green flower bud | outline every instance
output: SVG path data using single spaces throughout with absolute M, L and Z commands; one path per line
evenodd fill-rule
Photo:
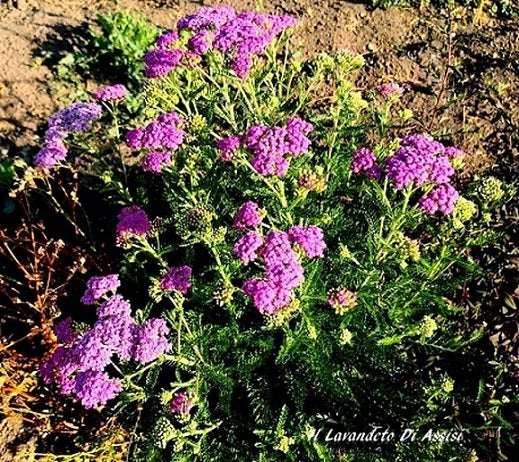
M 485 177 L 477 187 L 476 191 L 485 202 L 494 202 L 499 200 L 503 197 L 505 193 L 503 189 L 503 183 L 498 179 L 494 177 Z
M 435 320 L 429 316 L 425 316 L 421 322 L 419 328 L 419 333 L 422 337 L 426 338 L 430 338 L 438 328 L 437 324 Z

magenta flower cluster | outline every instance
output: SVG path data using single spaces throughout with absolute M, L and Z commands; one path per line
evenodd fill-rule
M 160 283 L 162 289 L 170 291 L 173 290 L 179 290 L 182 294 L 186 294 L 191 285 L 191 281 L 192 269 L 188 266 L 184 266 L 177 267 L 171 267 L 166 273 L 161 280 Z
M 357 151 L 354 154 L 350 168 L 354 173 L 365 173 L 368 177 L 372 179 L 377 179 L 381 177 L 382 171 L 381 167 L 376 163 L 376 158 L 374 154 L 370 149 L 366 148 L 362 148 Z
M 431 184 L 435 187 L 419 200 L 419 206 L 425 211 L 432 214 L 438 211 L 444 214 L 451 213 L 454 209 L 454 205 L 458 197 L 456 189 L 449 183 L 455 171 L 451 164 L 450 159 L 465 155 L 462 151 L 453 147 L 446 147 L 441 143 L 423 135 L 410 135 L 403 138 L 397 151 L 385 160 L 383 167 L 379 166 L 372 151 L 366 148 L 361 148 L 354 154 L 350 169 L 355 173 L 364 173 L 372 178 L 379 178 L 383 173 L 393 183 L 396 189 L 400 190 L 408 186 L 419 188 L 427 184 Z
M 262 176 L 269 176 L 273 175 L 282 176 L 286 175 L 289 167 L 289 156 L 299 157 L 309 149 L 311 142 L 307 136 L 314 129 L 311 124 L 299 118 L 288 119 L 285 127 L 269 127 L 262 125 L 257 125 L 248 129 L 243 136 L 236 135 L 219 140 L 216 147 L 220 150 L 222 161 L 233 161 L 234 153 L 241 145 L 251 152 L 253 156 L 251 160 L 252 167 Z
M 169 412 L 173 414 L 180 414 L 184 416 L 189 415 L 190 411 L 194 404 L 184 393 L 178 391 L 173 397 L 169 403 L 168 408 Z
M 104 87 L 98 91 L 93 94 L 93 98 L 97 100 L 104 101 L 109 101 L 120 100 L 124 99 L 127 95 L 127 91 L 125 86 L 121 84 L 115 84 L 117 85 L 108 86 Z
M 87 283 L 87 290 L 80 301 L 86 305 L 94 304 L 95 303 L 106 294 L 109 292 L 115 292 L 120 285 L 119 277 L 117 273 L 99 277 L 92 277 Z
M 256 228 L 260 225 L 262 221 L 262 216 L 258 204 L 252 201 L 248 201 L 240 207 L 238 211 L 235 216 L 233 225 L 236 229 L 240 230 L 244 230 L 246 228 Z
M 268 233 L 264 239 L 257 231 L 250 231 L 241 237 L 235 245 L 233 251 L 236 256 L 246 265 L 260 257 L 263 261 L 265 268 L 265 275 L 264 279 L 251 278 L 242 285 L 243 292 L 252 299 L 255 306 L 261 314 L 273 315 L 289 303 L 292 297 L 293 290 L 300 286 L 304 279 L 304 270 L 293 246 L 298 245 L 303 251 L 307 258 L 322 257 L 326 247 L 322 230 L 315 226 L 294 226 L 288 232 L 284 232 L 275 230 Z
M 69 150 L 65 142 L 66 138 L 72 133 L 84 132 L 89 129 L 91 123 L 101 117 L 102 113 L 102 109 L 100 105 L 96 103 L 73 103 L 70 106 L 59 111 L 49 119 L 48 125 L 48 129 L 45 134 L 45 146 L 34 156 L 34 165 L 48 169 L 53 167 L 59 162 L 65 159 Z
M 117 233 L 117 242 L 120 243 L 125 241 L 129 237 L 133 235 L 136 236 L 145 236 L 151 229 L 152 225 L 145 211 L 136 205 L 131 205 L 133 206 L 124 207 L 118 216 Z
M 203 7 L 198 12 L 185 16 L 177 22 L 177 31 L 169 31 L 161 35 L 156 42 L 156 48 L 147 53 L 145 57 L 145 73 L 148 78 L 156 78 L 165 76 L 184 62 L 189 62 L 191 57 L 202 56 L 212 49 L 216 50 L 228 55 L 231 67 L 237 76 L 243 79 L 248 76 L 252 67 L 254 56 L 263 55 L 267 46 L 274 40 L 275 36 L 287 28 L 295 25 L 295 19 L 286 15 L 281 16 L 267 15 L 251 12 L 237 14 L 232 7 L 224 6 L 220 7 Z M 188 31 L 192 34 L 187 43 L 187 49 L 183 49 L 179 43 L 179 31 Z
M 395 83 L 385 83 L 376 87 L 376 92 L 385 98 L 388 98 L 394 95 L 401 95 L 403 92 L 403 88 L 399 85 Z
M 169 331 L 164 320 L 151 318 L 142 325 L 138 325 L 131 316 L 131 305 L 121 295 L 113 294 L 96 307 L 98 319 L 92 328 L 83 333 L 73 331 L 71 318 L 67 318 L 56 326 L 56 335 L 60 344 L 42 363 L 40 370 L 45 383 L 56 383 L 62 394 L 75 396 L 86 408 L 94 408 L 105 404 L 122 390 L 122 384 L 118 379 L 110 377 L 106 369 L 115 356 L 123 361 L 135 360 L 143 364 L 153 361 L 173 347 L 166 338 Z M 91 296 L 95 296 L 97 301 L 116 286 L 114 281 L 120 282 L 116 274 L 92 278 L 87 285 L 87 290 L 83 298 L 90 302 Z M 100 290 L 93 295 L 91 290 Z
M 144 127 L 129 130 L 126 134 L 126 141 L 129 147 L 134 150 L 144 150 L 146 153 L 141 162 L 142 170 L 160 174 L 164 166 L 170 165 L 172 152 L 176 150 L 181 145 L 184 140 L 185 132 L 179 128 L 184 122 L 182 118 L 175 112 L 171 112 L 160 115 L 153 121 Z
M 331 307 L 335 309 L 339 313 L 343 313 L 348 310 L 356 306 L 357 302 L 357 295 L 353 292 L 346 288 L 344 288 L 334 291 L 329 294 L 328 302 Z

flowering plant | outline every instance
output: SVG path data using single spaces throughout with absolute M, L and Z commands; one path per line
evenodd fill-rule
M 56 327 L 57 342 L 40 368 L 45 382 L 80 401 L 86 408 L 123 413 L 138 433 L 131 460 L 332 460 L 354 453 L 352 448 L 332 446 L 314 435 L 332 420 L 343 426 L 388 425 L 392 421 L 419 426 L 431 421 L 440 426 L 454 411 L 456 385 L 447 392 L 451 398 L 432 417 L 423 396 L 433 383 L 457 371 L 439 364 L 431 369 L 425 358 L 464 348 L 478 336 L 457 330 L 463 309 L 454 301 L 457 288 L 477 270 L 467 250 L 491 237 L 478 215 L 506 198 L 504 187 L 467 189 L 473 197 L 463 197 L 456 174 L 465 153 L 424 133 L 399 137 L 391 128 L 390 116 L 376 117 L 351 82 L 351 74 L 363 65 L 362 57 L 347 50 L 301 62 L 288 44 L 294 17 L 235 12 L 231 7 L 205 8 L 180 20 L 175 29 L 162 34 L 145 57 L 144 109 L 136 116 L 124 108 L 127 90 L 119 84 L 94 93 L 95 102 L 74 103 L 51 118 L 43 147 L 33 160 L 41 177 L 49 178 L 61 169 L 78 168 L 91 188 L 97 188 L 118 211 L 106 219 L 113 230 L 112 237 L 122 251 L 117 274 L 92 275 L 81 302 L 98 317 L 88 329 L 67 318 Z M 401 446 L 380 449 L 382 459 L 397 450 L 403 458 L 422 453 L 427 461 L 446 453 L 459 454 L 459 448 L 444 442 L 423 447 Z M 382 98 L 398 98 L 400 90 L 391 85 L 378 90 Z M 324 108 L 319 100 L 319 91 L 325 84 L 334 93 Z M 376 131 L 372 123 L 382 120 L 385 126 Z

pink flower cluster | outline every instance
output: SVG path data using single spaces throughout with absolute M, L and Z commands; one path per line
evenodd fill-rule
M 135 360 L 143 364 L 153 361 L 172 347 L 166 337 L 169 331 L 163 319 L 150 319 L 139 326 L 131 316 L 131 304 L 118 294 L 114 294 L 102 302 L 97 309 L 98 319 L 92 328 L 81 334 L 72 328 L 72 321 L 69 317 L 56 326 L 56 334 L 60 345 L 41 363 L 40 372 L 46 384 L 56 383 L 62 394 L 75 396 L 86 408 L 94 408 L 105 404 L 122 390 L 122 384 L 118 379 L 110 377 L 106 369 L 114 356 L 123 361 Z M 113 281 L 118 279 L 117 274 L 93 278 L 89 281 L 85 295 L 89 303 L 93 288 L 99 288 L 101 292 L 96 293 L 97 299 L 106 294 L 98 295 L 108 288 L 113 291 Z
M 93 277 L 88 281 L 87 286 L 87 290 L 81 300 L 81 302 L 87 305 L 94 304 L 102 297 L 107 293 L 115 291 L 120 285 L 119 277 L 116 273 L 104 276 L 98 277 Z
M 371 178 L 379 178 L 383 173 L 392 181 L 397 191 L 411 185 L 417 189 L 426 184 L 434 184 L 434 189 L 420 199 L 419 205 L 423 210 L 431 214 L 439 211 L 444 214 L 451 213 L 454 209 L 454 205 L 458 197 L 458 193 L 450 183 L 452 177 L 455 171 L 451 164 L 450 159 L 465 155 L 462 151 L 453 147 L 446 147 L 441 143 L 423 135 L 408 135 L 401 140 L 399 149 L 392 155 L 386 159 L 383 167 L 378 166 L 373 152 L 366 148 L 361 148 L 354 154 L 350 169 L 355 173 L 365 173 Z
M 129 237 L 133 235 L 136 236 L 145 236 L 151 229 L 152 225 L 145 211 L 135 204 L 122 209 L 118 216 L 117 233 L 117 242 L 120 243 L 125 241 Z
M 125 98 L 127 94 L 127 91 L 125 86 L 121 84 L 115 84 L 117 85 L 107 86 L 101 89 L 93 94 L 93 98 L 97 100 L 104 101 L 121 100 Z
M 184 122 L 182 118 L 175 112 L 172 112 L 159 115 L 154 121 L 143 127 L 130 130 L 126 133 L 126 141 L 129 147 L 134 150 L 143 150 L 147 152 L 140 163 L 144 171 L 150 171 L 154 173 L 160 173 L 164 166 L 171 165 L 171 154 L 181 145 L 184 140 L 185 132 L 179 128 Z
M 155 49 L 148 52 L 145 58 L 145 72 L 147 77 L 152 78 L 163 77 L 180 65 L 184 61 L 188 62 L 192 56 L 201 56 L 213 49 L 229 55 L 231 67 L 239 78 L 246 78 L 250 72 L 254 55 L 263 55 L 267 46 L 274 40 L 275 36 L 287 28 L 295 25 L 295 19 L 286 15 L 281 16 L 265 15 L 253 12 L 238 14 L 230 7 L 203 7 L 198 12 L 186 16 L 179 20 L 177 24 L 178 31 L 171 31 L 165 33 L 158 38 Z M 182 49 L 178 43 L 179 31 L 188 31 L 192 34 L 187 43 L 187 50 Z
M 69 106 L 59 111 L 49 119 L 48 125 L 48 129 L 45 134 L 45 146 L 34 156 L 34 165 L 48 169 L 54 167 L 57 163 L 66 158 L 68 152 L 68 148 L 65 143 L 65 139 L 72 133 L 84 132 L 89 129 L 92 122 L 100 118 L 102 114 L 102 109 L 100 105 L 96 103 L 74 103 Z
M 376 87 L 376 91 L 382 96 L 385 98 L 388 98 L 394 95 L 401 95 L 403 92 L 403 88 L 399 85 L 395 83 L 385 83 Z
M 451 184 L 442 184 L 422 197 L 419 202 L 420 208 L 430 214 L 433 214 L 438 211 L 443 214 L 448 214 L 454 211 L 456 200 L 457 202 L 459 195 L 457 191 Z
M 304 279 L 304 270 L 292 245 L 298 244 L 308 258 L 322 257 L 326 247 L 322 230 L 314 226 L 294 226 L 288 232 L 270 231 L 264 239 L 257 231 L 251 231 L 241 237 L 234 247 L 233 252 L 245 265 L 261 257 L 265 266 L 265 279 L 259 279 L 253 278 L 246 281 L 242 288 L 245 294 L 253 299 L 255 307 L 263 314 L 271 315 L 276 313 L 290 302 L 292 295 L 292 291 L 301 285 Z
M 248 129 L 243 136 L 236 135 L 219 140 L 217 146 L 221 153 L 221 161 L 232 161 L 234 152 L 241 146 L 252 152 L 253 156 L 251 162 L 252 167 L 262 176 L 269 176 L 273 175 L 282 176 L 286 175 L 289 167 L 289 156 L 299 157 L 309 149 L 311 142 L 307 136 L 314 129 L 311 124 L 299 118 L 294 118 L 287 121 L 285 128 L 281 127 L 267 127 L 263 125 L 254 126 Z
M 258 204 L 252 201 L 248 201 L 240 207 L 238 211 L 235 216 L 233 225 L 236 229 L 240 230 L 244 230 L 246 228 L 257 228 L 261 224 L 262 218 Z
M 168 409 L 170 413 L 175 414 L 180 414 L 184 416 L 189 415 L 190 411 L 194 404 L 184 393 L 180 392 L 174 395 L 169 404 Z
M 191 280 L 192 269 L 188 266 L 184 266 L 177 267 L 171 267 L 166 273 L 163 277 L 160 282 L 162 289 L 170 291 L 173 290 L 179 290 L 182 294 L 186 294 L 191 285 Z
M 353 172 L 358 174 L 362 172 L 366 174 L 369 178 L 374 179 L 380 178 L 382 171 L 381 167 L 376 163 L 376 158 L 374 154 L 370 149 L 366 148 L 362 148 L 357 151 L 354 154 L 350 168 Z

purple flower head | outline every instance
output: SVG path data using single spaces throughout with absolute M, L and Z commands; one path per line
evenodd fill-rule
M 149 78 L 159 78 L 167 75 L 179 65 L 184 53 L 179 49 L 172 49 L 160 48 L 149 51 L 144 58 L 145 66 L 145 75 Z
M 217 147 L 221 153 L 221 160 L 225 162 L 230 162 L 234 160 L 234 153 L 239 149 L 241 142 L 241 135 L 236 135 L 220 139 L 217 143 Z
M 304 279 L 304 271 L 292 247 L 288 233 L 277 231 L 272 231 L 266 236 L 264 248 L 261 253 L 265 263 L 267 280 L 290 291 L 300 285 Z
M 68 132 L 63 129 L 59 127 L 51 127 L 46 130 L 44 138 L 45 138 L 45 143 L 47 146 L 54 145 L 59 145 L 63 143 L 65 139 L 68 135 Z
M 59 386 L 61 393 L 67 395 L 73 393 L 74 381 L 74 377 L 73 375 L 79 366 L 78 359 L 73 348 L 68 346 L 60 346 L 50 355 L 43 361 L 40 367 L 40 373 L 45 383 L 48 384 L 55 382 Z
M 97 324 L 95 327 L 86 332 L 82 338 L 78 342 L 74 349 L 76 355 L 79 360 L 78 370 L 83 372 L 89 370 L 102 371 L 108 365 L 113 354 L 113 349 L 104 343 L 99 329 L 96 329 Z
M 236 214 L 234 220 L 233 226 L 237 229 L 242 230 L 246 228 L 257 228 L 261 224 L 262 220 L 262 216 L 260 212 L 259 206 L 255 202 L 249 201 L 242 205 Z
M 441 184 L 420 199 L 419 204 L 420 208 L 430 214 L 433 214 L 438 211 L 443 214 L 449 214 L 454 210 L 456 202 L 459 196 L 459 194 L 453 186 L 449 184 Z
M 177 290 L 184 294 L 186 294 L 188 290 L 191 285 L 191 281 L 192 269 L 188 266 L 182 266 L 178 267 L 171 267 L 164 276 L 161 280 L 161 288 L 164 290 Z
M 152 149 L 156 150 L 163 149 L 174 151 L 183 143 L 185 132 L 178 127 L 183 123 L 183 119 L 175 112 L 168 113 L 159 115 L 156 119 L 144 127 L 131 130 L 127 132 L 126 137 L 127 144 L 134 150 L 141 149 Z
M 121 242 L 130 235 L 145 236 L 151 229 L 151 222 L 143 209 L 136 205 L 129 206 L 122 209 L 118 216 L 117 233 L 117 241 Z
M 85 293 L 81 299 L 81 302 L 86 305 L 94 304 L 96 302 L 102 297 L 109 292 L 115 291 L 120 285 L 119 277 L 118 274 L 111 274 L 109 275 L 92 277 L 87 283 L 87 289 Z
M 169 332 L 169 329 L 163 319 L 149 319 L 145 324 L 137 328 L 135 334 L 135 339 L 133 356 L 135 360 L 143 364 L 153 361 L 163 354 L 170 350 L 173 347 L 166 337 Z
M 125 86 L 121 84 L 117 84 L 112 86 L 107 86 L 103 88 L 97 92 L 93 94 L 94 99 L 104 101 L 117 100 L 121 100 L 125 98 L 127 94 L 127 91 Z
M 54 167 L 57 163 L 66 158 L 68 151 L 67 147 L 61 142 L 57 141 L 57 142 L 50 144 L 45 145 L 34 157 L 34 163 L 36 166 L 40 166 L 46 169 Z
M 157 48 L 164 49 L 169 47 L 175 43 L 179 39 L 179 35 L 177 31 L 166 31 L 157 38 L 156 44 Z
M 167 151 L 153 151 L 146 154 L 143 158 L 141 162 L 141 166 L 143 171 L 156 173 L 161 173 L 163 168 L 170 165 L 172 160 L 171 157 L 171 153 Z
M 288 232 L 290 239 L 302 248 L 308 258 L 323 257 L 323 253 L 327 246 L 324 240 L 324 235 L 322 229 L 316 226 L 293 226 Z
M 376 165 L 376 158 L 374 154 L 370 149 L 366 148 L 361 148 L 354 153 L 352 161 L 350 166 L 350 170 L 355 173 L 366 172 L 373 168 L 374 165 Z
M 70 345 L 76 342 L 79 337 L 79 333 L 77 332 L 71 327 L 72 323 L 72 318 L 68 317 L 57 324 L 55 328 L 55 333 L 59 342 L 65 344 Z
M 88 130 L 92 122 L 100 118 L 102 114 L 102 107 L 96 103 L 73 103 L 68 107 L 61 110 L 49 119 L 49 128 L 58 128 L 68 132 L 82 132 Z
M 403 138 L 400 144 L 400 148 L 390 157 L 386 159 L 385 166 L 385 172 L 389 178 L 394 182 L 396 189 L 401 189 L 406 186 L 412 184 L 416 187 L 423 185 L 426 181 L 434 181 L 434 177 L 443 181 L 444 175 L 450 175 L 444 164 L 440 170 L 431 176 L 431 172 L 434 172 L 435 165 L 444 154 L 445 148 L 442 144 L 423 135 L 411 135 Z
M 306 135 L 312 132 L 314 128 L 312 124 L 303 120 L 299 118 L 291 118 L 286 123 L 286 128 L 289 132 L 296 133 L 300 133 Z
M 110 378 L 106 372 L 102 371 L 86 371 L 79 374 L 76 379 L 75 382 L 74 392 L 85 408 L 89 409 L 98 407 L 100 405 L 105 405 L 107 401 L 117 396 L 122 389 L 122 386 L 119 380 Z
M 233 253 L 242 261 L 244 265 L 248 265 L 252 261 L 254 261 L 258 256 L 258 250 L 262 247 L 263 243 L 263 237 L 255 231 L 250 231 L 242 237 L 234 246 Z
M 403 88 L 397 84 L 395 83 L 386 83 L 376 87 L 376 91 L 382 96 L 385 98 L 388 98 L 394 95 L 400 96 L 403 92 Z
M 125 312 L 125 307 L 121 307 L 121 313 L 101 318 L 97 321 L 92 330 L 95 334 L 94 336 L 97 340 L 99 344 L 101 344 L 113 354 L 116 354 L 122 360 L 126 361 L 130 360 L 133 354 L 134 346 L 134 338 L 135 332 L 138 327 L 130 314 Z
M 219 7 L 204 7 L 199 9 L 196 13 L 188 15 L 180 19 L 177 24 L 178 29 L 187 29 L 196 32 L 202 29 L 217 29 L 235 17 L 236 13 L 232 7 L 224 6 Z
M 224 53 L 230 53 L 234 52 L 234 56 L 231 65 L 236 74 L 241 78 L 245 78 L 249 75 L 252 65 L 252 57 L 255 55 L 260 55 L 264 53 L 266 48 L 282 30 L 295 24 L 295 20 L 288 16 L 282 16 L 264 15 L 252 12 L 243 13 L 228 20 L 216 29 L 213 44 L 215 49 Z
M 168 409 L 170 413 L 175 414 L 180 414 L 185 416 L 189 415 L 190 411 L 193 406 L 193 402 L 182 392 L 179 392 L 174 395 L 169 404 Z
M 133 129 L 128 131 L 126 134 L 126 142 L 129 147 L 134 150 L 140 149 L 142 146 L 142 139 L 144 135 L 144 129 L 142 128 L 136 128 L 138 129 Z
M 100 319 L 113 316 L 124 316 L 129 317 L 131 314 L 131 310 L 130 303 L 126 300 L 119 294 L 115 294 L 110 297 L 99 306 L 96 311 L 97 315 Z
M 245 294 L 253 299 L 254 306 L 255 306 L 261 314 L 272 315 L 274 314 L 289 303 L 291 299 L 291 291 L 270 281 L 265 281 L 254 279 L 249 279 L 244 283 L 242 288 Z
M 466 155 L 465 152 L 455 147 L 452 147 L 450 146 L 445 148 L 445 155 L 449 158 L 455 158 L 462 157 Z
M 204 29 L 197 32 L 194 36 L 190 38 L 187 44 L 189 50 L 198 55 L 202 55 L 206 53 L 209 49 L 211 45 L 210 38 L 211 40 L 211 31 Z
M 431 167 L 429 174 L 429 180 L 433 182 L 438 185 L 441 184 L 448 183 L 451 177 L 455 172 L 447 156 L 439 156 Z

